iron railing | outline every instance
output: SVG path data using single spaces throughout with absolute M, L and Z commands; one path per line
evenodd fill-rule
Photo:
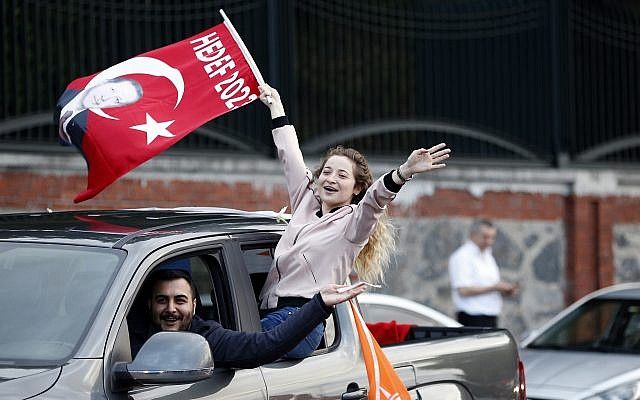
M 1 3 L 2 21 L 0 99 L 0 147 L 7 149 L 39 149 L 47 151 L 66 151 L 58 146 L 52 115 L 56 99 L 72 79 L 98 71 L 134 55 L 183 39 L 220 22 L 218 8 L 224 8 L 248 46 L 266 78 L 282 93 L 289 115 L 297 127 L 304 152 L 316 154 L 337 143 L 351 145 L 374 157 L 395 157 L 423 145 L 445 140 L 455 151 L 456 160 L 521 162 L 533 165 L 603 164 L 636 165 L 640 158 L 640 9 L 625 1 L 571 0 L 250 0 L 246 1 L 174 0 L 6 0 Z M 212 121 L 178 143 L 172 151 L 230 151 L 273 156 L 265 107 L 254 104 Z

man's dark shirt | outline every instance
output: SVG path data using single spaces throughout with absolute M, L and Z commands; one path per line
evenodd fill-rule
M 198 316 L 194 316 L 189 331 L 201 335 L 208 341 L 216 366 L 235 368 L 254 368 L 275 361 L 292 349 L 302 340 L 319 324 L 329 317 L 333 308 L 325 305 L 320 295 L 316 294 L 297 312 L 281 324 L 267 332 L 242 332 L 226 329 L 216 321 L 210 320 L 204 320 Z M 131 332 L 131 349 L 134 357 L 147 339 L 154 333 L 158 331 L 156 327 L 156 331 L 148 330 L 146 335 L 141 335 Z

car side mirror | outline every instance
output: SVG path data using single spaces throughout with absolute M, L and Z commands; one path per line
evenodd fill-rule
M 140 385 L 183 384 L 191 383 L 206 379 L 212 375 L 214 367 L 214 363 L 208 342 L 202 336 L 188 332 L 165 332 L 157 333 L 147 340 L 131 363 L 121 362 L 115 363 L 111 374 L 113 391 L 125 391 Z

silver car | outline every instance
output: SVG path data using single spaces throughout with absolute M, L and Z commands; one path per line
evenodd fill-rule
M 394 320 L 398 323 L 407 324 L 413 324 L 421 326 L 450 327 L 458 327 L 463 326 L 455 320 L 440 312 L 417 302 L 400 297 L 389 295 L 374 293 L 362 293 L 358 298 L 358 302 L 361 308 L 364 319 L 369 323 L 384 322 Z
M 640 399 L 640 283 L 615 285 L 599 290 L 584 297 L 563 311 L 542 328 L 528 336 L 521 344 L 521 357 L 525 365 L 528 400 L 554 399 L 563 400 L 631 400 Z

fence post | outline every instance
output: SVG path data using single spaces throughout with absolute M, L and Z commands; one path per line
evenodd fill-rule
M 569 45 L 567 33 L 568 29 L 568 0 L 549 0 L 550 18 L 551 70 L 551 84 L 552 146 L 554 166 L 558 168 L 566 167 L 570 160 L 567 150 L 568 119 L 572 117 L 568 115 L 567 80 L 568 75 L 567 66 Z

